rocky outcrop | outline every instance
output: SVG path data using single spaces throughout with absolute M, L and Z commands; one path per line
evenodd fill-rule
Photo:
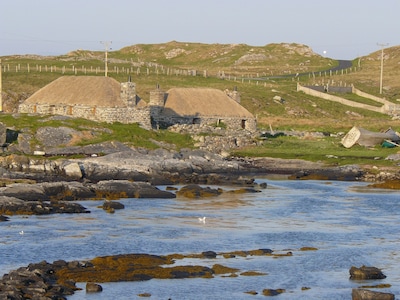
M 368 290 L 366 289 L 353 289 L 352 292 L 352 300 L 393 300 L 395 299 L 395 295 L 390 293 L 386 293 Z
M 86 285 L 86 292 L 89 293 L 94 293 L 101 292 L 103 289 L 101 285 L 95 283 L 89 282 Z
M 77 200 L 94 199 L 107 199 L 134 198 L 175 198 L 175 194 L 167 191 L 163 191 L 145 182 L 134 182 L 123 180 L 121 181 L 113 180 L 94 183 L 66 182 L 48 182 L 34 184 L 22 183 L 16 183 L 0 188 L 0 214 L 9 215 L 25 214 L 30 215 L 34 214 L 37 215 L 61 213 L 85 213 L 89 212 L 86 208 L 79 204 L 71 201 Z M 104 209 L 117 209 L 121 208 L 116 204 L 106 204 Z M 9 219 L 6 217 L 2 217 L 4 221 Z
M 133 182 L 126 180 L 111 180 L 107 181 L 101 181 L 95 184 L 90 184 L 91 189 L 95 191 L 99 195 L 113 195 L 122 196 L 118 198 L 176 198 L 175 194 L 167 191 L 162 191 L 148 183 L 144 182 Z
M 355 280 L 362 280 L 379 279 L 383 279 L 387 277 L 382 273 L 382 271 L 376 267 L 372 267 L 362 266 L 359 268 L 352 266 L 349 271 L 350 273 L 350 279 Z
M 22 267 L 9 273 L 4 275 L 0 281 L 0 299 L 14 299 L 18 300 L 27 299 L 66 299 L 66 295 L 72 295 L 77 289 L 74 282 L 70 281 L 67 281 L 62 284 L 58 284 L 56 274 L 57 270 L 68 264 L 64 261 L 58 261 L 51 264 L 44 261 L 36 264 L 31 264 L 26 267 Z
M 79 159 L 62 159 L 52 160 L 45 157 L 31 157 L 16 155 L 11 155 L 4 157 L 0 157 L 0 165 L 3 169 L 3 177 L 14 178 L 30 178 L 41 181 L 78 180 L 83 179 L 95 182 L 112 179 L 155 182 L 153 183 L 204 182 L 210 180 L 216 183 L 228 182 L 242 174 L 257 172 L 257 167 L 253 166 L 242 160 L 229 160 L 207 151 L 183 149 L 179 151 L 172 151 L 160 149 L 150 151 L 141 149 L 130 149 L 126 151 L 122 151 L 100 156 L 91 156 Z
M 17 198 L 12 197 L 0 196 L 0 213 L 10 215 L 34 215 L 42 215 L 60 213 L 88 213 L 85 207 L 77 203 L 66 202 L 62 201 L 27 201 L 21 200 Z
M 200 198 L 217 196 L 221 194 L 222 193 L 222 189 L 215 189 L 208 187 L 202 187 L 196 184 L 191 184 L 183 187 L 176 193 L 177 195 L 182 196 L 188 198 Z
M 210 255 L 215 258 L 218 254 L 210 250 L 199 254 L 174 254 L 163 256 L 144 254 L 124 254 L 109 256 L 97 257 L 89 261 L 69 261 L 60 260 L 50 263 L 44 261 L 14 270 L 4 275 L 0 280 L 0 299 L 66 299 L 66 296 L 71 295 L 77 290 L 76 282 L 86 282 L 86 292 L 99 292 L 103 289 L 98 283 L 107 282 L 130 281 L 141 281 L 155 279 L 211 278 L 216 275 L 231 274 L 241 270 L 217 264 L 211 267 L 196 265 L 174 265 L 176 260 L 187 258 L 209 259 Z M 271 256 L 271 254 L 256 250 L 240 251 L 243 255 Z M 224 253 L 223 257 L 233 257 L 236 253 Z

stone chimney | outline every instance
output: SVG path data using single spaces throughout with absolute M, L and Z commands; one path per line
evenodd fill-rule
M 129 81 L 127 82 L 121 83 L 121 90 L 120 95 L 121 99 L 128 107 L 132 107 L 136 106 L 136 87 L 135 83 L 131 82 L 131 78 L 129 76 Z
M 157 107 L 163 108 L 165 103 L 165 99 L 166 93 L 160 89 L 159 85 L 157 83 L 156 89 L 152 91 L 150 91 L 150 98 L 149 105 L 154 106 L 159 106 Z
M 239 92 L 237 91 L 237 87 L 235 86 L 233 91 L 225 90 L 226 95 L 228 96 L 234 100 L 238 103 L 240 104 L 241 100 Z

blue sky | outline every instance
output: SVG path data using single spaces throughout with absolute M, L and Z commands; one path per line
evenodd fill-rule
M 217 43 L 223 44 L 240 43 L 256 46 L 261 46 L 273 43 L 298 43 L 308 45 L 317 53 L 336 59 L 351 59 L 380 50 L 378 43 L 393 46 L 400 46 L 400 17 L 400 0 L 245 0 L 108 0 L 2 0 L 0 6 L 0 56 L 18 54 L 60 55 L 76 49 L 95 50 L 104 50 L 104 45 L 99 41 L 112 41 L 111 51 L 135 44 L 165 43 L 173 40 L 184 42 Z

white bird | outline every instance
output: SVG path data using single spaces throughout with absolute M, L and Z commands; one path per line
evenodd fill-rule
M 200 216 L 198 219 L 200 223 L 201 221 L 204 225 L 206 221 L 206 217 L 202 217 L 201 219 Z
M 20 235 L 23 235 L 24 233 L 23 229 L 22 231 L 19 232 Z

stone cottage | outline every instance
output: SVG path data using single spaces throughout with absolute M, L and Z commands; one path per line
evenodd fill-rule
M 256 131 L 256 121 L 253 115 L 240 104 L 240 94 L 236 91 L 227 92 L 209 88 L 174 88 L 165 92 L 158 88 L 150 92 L 149 104 L 136 95 L 136 85 L 131 81 L 120 83 L 111 77 L 89 76 L 65 76 L 57 79 L 35 93 L 19 105 L 19 113 L 53 114 L 84 118 L 95 121 L 104 122 L 138 123 L 145 128 L 164 128 L 177 124 L 223 124 L 232 129 L 245 129 L 249 131 Z

